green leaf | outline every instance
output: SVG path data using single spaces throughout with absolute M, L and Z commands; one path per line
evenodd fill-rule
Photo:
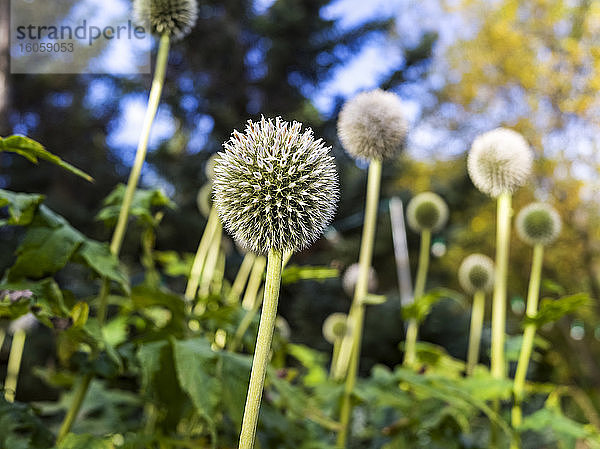
M 158 262 L 163 266 L 165 274 L 172 277 L 183 276 L 188 276 L 190 273 L 194 258 L 194 254 L 188 253 L 183 254 L 182 257 L 175 251 L 154 251 L 154 256 L 157 262 Z
M 387 297 L 384 295 L 367 294 L 362 300 L 362 304 L 369 305 L 378 305 L 383 304 L 387 301 Z
M 57 449 L 114 449 L 111 439 L 100 438 L 90 434 L 78 434 L 70 433 L 58 444 Z
M 223 383 L 222 396 L 222 401 L 226 409 L 230 416 L 238 426 L 241 424 L 243 415 L 246 397 L 252 364 L 252 358 L 248 356 L 227 352 L 219 353 L 220 361 L 220 377 Z
M 119 261 L 117 257 L 110 252 L 109 246 L 105 243 L 101 243 L 90 239 L 86 239 L 77 250 L 74 256 L 74 260 L 82 263 L 94 271 L 98 276 L 109 279 L 117 283 L 126 294 L 130 293 L 129 279 Z
M 187 340 L 172 340 L 173 352 L 178 381 L 181 387 L 189 396 L 196 409 L 200 415 L 211 420 L 218 404 L 221 391 L 221 384 L 215 375 L 217 355 L 211 348 L 209 343 L 204 337 Z
M 46 160 L 88 181 L 93 182 L 93 178 L 89 175 L 81 170 L 64 161 L 59 157 L 46 150 L 41 144 L 29 138 L 18 135 L 14 135 L 4 138 L 0 138 L 0 152 L 4 151 L 16 153 L 26 158 L 30 161 L 37 164 L 38 159 Z
M 153 226 L 157 225 L 152 209 L 156 207 L 166 207 L 171 209 L 175 209 L 175 205 L 160 189 L 147 190 L 149 189 L 137 189 L 134 194 L 130 210 L 130 215 L 136 217 L 145 223 Z M 103 201 L 104 206 L 97 215 L 95 219 L 103 221 L 108 226 L 115 226 L 121 209 L 126 188 L 124 184 L 119 184 Z
M 50 449 L 53 445 L 54 437 L 47 427 L 38 417 L 34 411 L 29 405 L 20 403 L 8 403 L 2 395 L 0 398 L 0 447 L 14 449 Z
M 50 328 L 54 327 L 53 322 L 53 318 L 64 318 L 69 317 L 70 310 L 65 306 L 63 295 L 57 283 L 52 278 L 48 278 L 37 281 L 29 281 L 11 282 L 0 284 L 0 290 L 13 291 L 19 291 L 30 290 L 33 294 L 28 298 L 23 298 L 13 302 L 4 298 L 0 298 L 0 317 L 5 317 L 14 319 L 30 311 L 34 312 L 37 318 Z
M 327 377 L 327 372 L 323 366 L 326 359 L 325 355 L 306 346 L 298 344 L 290 344 L 287 346 L 289 355 L 295 358 L 307 369 L 307 374 L 302 378 L 306 386 L 315 386 L 326 381 Z
M 461 304 L 463 303 L 464 296 L 459 293 L 449 289 L 442 288 L 438 288 L 428 292 L 420 298 L 416 299 L 413 303 L 403 307 L 402 310 L 402 315 L 404 320 L 415 319 L 418 323 L 422 323 L 425 318 L 427 317 L 433 306 L 443 299 L 451 299 Z
M 141 379 L 142 391 L 145 391 L 149 390 L 154 378 L 154 374 L 161 370 L 161 353 L 162 349 L 168 346 L 168 342 L 163 340 L 144 344 L 137 350 L 137 357 L 140 363 L 141 369 Z
M 531 430 L 547 434 L 547 430 L 551 430 L 556 438 L 561 441 L 571 440 L 572 445 L 569 447 L 575 447 L 575 440 L 584 440 L 589 443 L 592 448 L 600 448 L 600 433 L 591 425 L 585 425 L 570 419 L 562 414 L 559 410 L 553 407 L 539 410 L 524 418 L 521 428 L 521 430 Z
M 322 280 L 339 277 L 339 270 L 334 268 L 321 266 L 306 266 L 290 265 L 285 268 L 282 273 L 281 280 L 282 284 L 294 283 L 303 280 Z
M 545 324 L 557 321 L 562 317 L 568 314 L 576 312 L 588 305 L 589 305 L 591 300 L 588 293 L 580 293 L 568 296 L 564 296 L 558 299 L 544 298 L 541 302 L 538 313 L 533 317 L 525 317 L 524 322 L 526 324 L 531 323 L 539 327 L 543 326 Z
M 17 258 L 14 264 L 8 271 L 8 280 L 14 280 L 25 278 L 39 278 L 56 273 L 65 266 L 77 249 L 86 238 L 73 228 L 61 217 L 42 205 L 32 222 L 26 233 L 23 241 L 16 251 Z
M 44 195 L 36 194 L 30 194 L 13 192 L 6 190 L 0 189 L 0 208 L 7 206 L 8 208 L 8 219 L 0 219 L 0 226 L 11 225 L 25 226 L 30 224 L 38 207 L 44 199 Z

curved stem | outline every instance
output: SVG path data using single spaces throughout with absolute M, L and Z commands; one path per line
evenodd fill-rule
M 247 395 L 238 449 L 252 449 L 254 444 L 265 377 L 268 365 L 271 348 L 272 337 L 276 319 L 281 278 L 282 256 L 281 252 L 274 250 L 269 250 L 262 312 L 261 317 Z
M 475 367 L 478 363 L 481 337 L 482 332 L 485 304 L 485 295 L 484 291 L 480 290 L 474 293 L 471 316 L 469 340 L 466 371 L 467 376 L 472 375 Z
M 228 349 L 233 352 L 237 350 L 241 343 L 246 332 L 250 326 L 262 304 L 262 299 L 260 295 L 257 295 L 258 300 L 255 300 L 252 309 L 246 311 L 245 315 L 240 322 Z
M 211 240 L 211 244 L 207 253 L 200 281 L 199 293 L 200 297 L 204 297 L 208 295 L 210 291 L 210 288 L 215 271 L 219 255 L 222 235 L 222 227 L 219 221 L 218 221 Z
M 170 41 L 169 35 L 163 34 L 160 39 L 156 65 L 147 107 L 137 148 L 134 163 L 129 176 L 118 219 L 110 244 L 110 250 L 113 255 L 118 256 L 123 242 L 131 206 L 146 155 L 150 132 L 158 107 L 166 73 Z M 82 381 L 75 400 L 72 404 L 63 421 L 57 440 L 59 443 L 69 431 L 83 401 L 93 375 L 86 375 Z M 101 327 L 106 318 L 110 280 L 104 278 L 100 289 L 97 316 L 98 321 Z
M 215 208 L 213 207 L 210 212 L 207 222 L 197 250 L 194 259 L 184 294 L 185 299 L 191 304 L 195 300 L 202 273 L 206 259 L 207 254 L 209 250 L 216 230 L 219 225 L 218 220 L 218 216 Z
M 349 315 L 352 331 L 350 341 L 352 350 L 345 385 L 340 413 L 340 422 L 341 426 L 337 436 L 337 448 L 345 448 L 347 439 L 352 408 L 351 396 L 355 386 L 359 365 L 364 315 L 364 307 L 363 299 L 368 293 L 368 277 L 370 268 L 372 264 L 372 257 L 376 227 L 382 167 L 382 161 L 375 159 L 370 162 L 368 176 L 365 213 L 359 258 L 359 273 L 355 289 L 352 306 Z M 343 347 L 339 350 L 343 352 Z
M 250 310 L 255 306 L 258 291 L 261 285 L 266 263 L 266 260 L 264 256 L 257 256 L 254 263 L 242 302 L 243 309 Z
M 431 230 L 423 230 L 421 234 L 420 250 L 417 274 L 414 293 L 414 301 L 418 301 L 424 295 L 430 256 Z M 419 323 L 412 317 L 408 323 L 405 346 L 405 356 L 403 364 L 406 366 L 413 366 L 416 361 L 416 344 L 418 333 L 418 327 Z
M 340 351 L 340 348 L 343 337 L 341 338 L 336 338 L 333 345 L 333 349 L 330 370 L 330 378 L 334 378 L 334 374 L 336 370 L 336 367 L 338 363 Z
M 26 337 L 26 332 L 20 328 L 13 333 L 11 347 L 8 361 L 6 378 L 4 386 L 5 394 L 5 399 L 9 402 L 14 402 L 21 363 Z
M 521 425 L 522 419 L 522 413 L 521 406 L 523 399 L 523 394 L 527 371 L 534 344 L 534 340 L 536 331 L 536 326 L 532 322 L 525 325 L 521 349 L 516 370 L 513 389 L 514 395 L 514 403 L 512 411 L 512 424 L 513 428 L 517 428 Z M 526 312 L 527 317 L 532 318 L 537 314 L 540 284 L 543 260 L 543 246 L 538 244 L 534 248 L 533 258 L 528 292 Z M 520 447 L 518 439 L 510 444 L 516 448 Z
M 227 297 L 227 303 L 231 304 L 236 303 L 239 301 L 249 276 L 256 257 L 254 253 L 247 252 L 244 257 L 230 291 Z

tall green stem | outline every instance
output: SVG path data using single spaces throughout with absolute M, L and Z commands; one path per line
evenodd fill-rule
M 21 329 L 15 331 L 12 338 L 11 348 L 8 361 L 6 378 L 4 386 L 5 392 L 5 399 L 9 402 L 13 402 L 15 397 L 18 379 L 26 336 L 26 332 Z
M 497 379 L 502 379 L 506 377 L 506 367 L 504 353 L 506 312 L 507 278 L 509 253 L 511 221 L 511 193 L 502 193 L 497 200 L 496 258 L 495 265 L 493 297 L 492 302 L 492 325 L 491 348 L 491 376 Z M 498 427 L 492 424 L 490 440 L 491 447 L 495 448 L 498 444 Z M 493 404 L 494 411 L 499 412 L 500 403 L 496 399 Z
M 523 394 L 527 371 L 533 348 L 536 329 L 535 323 L 529 323 L 525 325 L 521 349 L 516 370 L 513 389 L 514 393 L 514 403 L 512 411 L 512 424 L 513 428 L 517 428 L 521 425 L 522 419 L 522 413 L 521 406 L 523 399 Z M 526 314 L 527 318 L 533 318 L 537 313 L 543 258 L 544 247 L 538 243 L 534 248 L 532 265 L 527 299 Z M 517 448 L 521 446 L 518 438 L 511 443 L 511 448 Z
M 222 234 L 222 226 L 218 221 L 216 228 L 213 234 L 212 241 L 208 252 L 206 258 L 202 272 L 201 280 L 199 290 L 200 297 L 208 296 L 218 260 L 220 250 Z
M 169 36 L 165 33 L 160 39 L 156 65 L 148 102 L 133 166 L 130 173 L 119 215 L 110 245 L 110 250 L 113 255 L 118 256 L 123 242 L 132 202 L 146 156 L 150 132 L 158 107 L 166 73 L 170 42 Z M 62 423 L 57 439 L 58 444 L 68 433 L 78 413 L 92 378 L 93 374 L 87 374 L 82 380 L 75 398 Z M 101 327 L 106 318 L 110 281 L 104 277 L 100 290 L 97 317 L 98 321 Z
M 230 304 L 237 303 L 240 299 L 254 263 L 255 257 L 255 253 L 247 252 L 244 257 L 230 291 L 227 298 L 227 302 Z
M 372 256 L 375 236 L 381 179 L 382 165 L 381 160 L 373 159 L 369 166 L 365 212 L 359 259 L 359 273 L 355 289 L 352 306 L 349 315 L 352 331 L 351 338 L 352 350 L 344 390 L 340 414 L 340 430 L 337 436 L 337 448 L 345 448 L 348 435 L 352 406 L 352 400 L 351 396 L 355 386 L 359 365 L 364 316 L 364 307 L 363 299 L 368 293 L 368 281 L 369 271 L 372 264 Z
M 506 371 L 504 353 L 506 310 L 507 278 L 511 222 L 511 197 L 509 193 L 503 193 L 498 197 L 497 208 L 497 226 L 496 245 L 495 280 L 493 293 L 492 312 L 491 366 L 491 373 L 494 378 L 501 379 L 506 376 Z
M 268 255 L 268 259 L 263 304 L 249 385 L 242 424 L 238 449 L 252 449 L 254 445 L 264 382 L 269 360 L 272 339 L 277 313 L 282 265 L 282 252 L 271 249 Z
M 485 291 L 479 290 L 474 293 L 472 307 L 470 327 L 469 344 L 468 348 L 466 372 L 468 376 L 472 375 L 474 369 L 478 362 L 484 314 L 485 304 Z
M 421 237 L 420 250 L 417 274 L 414 293 L 414 301 L 418 301 L 424 294 L 429 263 L 430 246 L 431 240 L 431 230 L 422 230 Z M 416 361 L 416 344 L 418 333 L 418 324 L 415 318 L 411 318 L 408 323 L 406 335 L 404 365 L 409 366 L 413 366 Z

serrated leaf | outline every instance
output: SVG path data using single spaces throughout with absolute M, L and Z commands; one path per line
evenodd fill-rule
M 47 427 L 38 417 L 29 405 L 20 403 L 8 403 L 3 396 L 0 399 L 0 447 L 4 448 L 19 449 L 48 449 L 53 446 L 54 437 Z
M 117 283 L 125 293 L 129 294 L 130 290 L 129 283 L 129 279 L 119 261 L 117 257 L 111 253 L 107 244 L 88 239 L 85 239 L 77 250 L 74 255 L 74 261 L 80 262 L 92 269 L 98 276 L 109 279 Z
M 46 150 L 41 144 L 27 137 L 19 135 L 14 135 L 4 138 L 0 138 L 0 152 L 4 151 L 17 153 L 32 162 L 37 164 L 38 159 L 45 160 L 59 166 L 64 169 L 88 181 L 92 182 L 93 178 L 85 172 L 64 161 L 59 157 Z
M 242 421 L 252 362 L 252 357 L 226 352 L 219 353 L 220 363 L 220 373 L 223 384 L 222 395 L 222 401 L 229 415 L 239 427 Z
M 562 317 L 568 314 L 576 312 L 590 303 L 590 297 L 588 293 L 579 293 L 568 296 L 564 296 L 558 299 L 544 298 L 541 302 L 538 312 L 534 317 L 525 317 L 524 322 L 526 324 L 531 323 L 539 327 L 543 326 L 545 324 L 557 321 Z
M 175 205 L 160 189 L 137 189 L 134 194 L 130 209 L 130 215 L 136 217 L 145 223 L 153 226 L 157 224 L 153 214 L 152 209 L 156 207 L 164 207 L 174 209 Z M 108 226 L 114 226 L 118 218 L 126 189 L 126 185 L 120 184 L 104 199 L 103 203 L 104 207 L 96 214 L 96 219 L 104 222 Z
M 574 445 L 575 440 L 586 440 L 594 448 L 600 448 L 600 433 L 592 426 L 579 423 L 565 416 L 558 410 L 554 408 L 543 408 L 524 418 L 522 425 L 520 429 L 546 433 L 551 430 L 558 440 L 566 442 L 569 438 Z
M 0 208 L 7 207 L 8 211 L 8 219 L 0 219 L 0 226 L 9 225 L 25 226 L 30 224 L 38 207 L 44 200 L 44 195 L 36 194 L 19 193 L 6 190 L 0 189 Z

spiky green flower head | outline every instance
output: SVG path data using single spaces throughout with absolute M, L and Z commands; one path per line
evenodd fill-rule
M 349 329 L 348 316 L 343 313 L 334 313 L 329 315 L 324 322 L 322 330 L 324 338 L 330 343 L 332 344 L 344 337 L 348 333 Z
M 337 127 L 340 140 L 346 151 L 352 156 L 356 158 L 369 160 L 374 159 L 386 159 L 394 157 L 404 148 L 407 134 L 407 124 L 404 113 L 405 109 L 400 99 L 396 94 L 378 89 L 361 93 L 345 103 L 339 115 Z
M 342 280 L 342 285 L 345 292 L 348 296 L 353 297 L 356 285 L 360 271 L 360 264 L 354 263 L 348 267 L 344 273 Z M 368 275 L 368 292 L 373 293 L 377 289 L 378 283 L 378 279 L 377 274 L 374 268 L 370 267 Z
M 525 184 L 531 174 L 533 161 L 533 155 L 531 149 L 522 135 L 512 130 L 504 128 L 498 128 L 481 135 L 475 139 L 469 152 L 467 162 L 469 176 L 476 187 L 482 192 L 495 198 L 504 193 L 512 193 L 518 188 Z
M 548 204 L 537 202 L 525 206 L 518 214 L 516 218 L 516 227 L 519 238 L 526 243 L 533 246 L 540 244 L 545 246 L 552 243 L 559 236 L 562 226 L 562 222 L 560 216 L 556 210 Z
M 424 192 L 415 196 L 409 203 L 407 207 L 407 222 L 411 229 L 416 232 L 420 232 L 427 230 L 434 232 L 439 230 L 446 224 L 448 217 L 448 207 L 444 200 L 438 195 L 432 192 Z
M 139 23 L 149 23 L 154 34 L 159 35 L 167 34 L 174 40 L 180 39 L 187 35 L 195 25 L 198 15 L 197 0 L 134 0 L 133 9 L 135 20 Z
M 244 134 L 235 130 L 215 161 L 213 184 L 213 201 L 224 227 L 241 246 L 255 253 L 264 254 L 271 249 L 283 252 L 289 251 L 293 252 L 306 248 L 318 238 L 333 218 L 339 196 L 338 179 L 334 159 L 330 154 L 331 147 L 327 147 L 321 139 L 315 140 L 311 129 L 303 130 L 300 122 L 287 123 L 280 118 L 268 119 L 263 118 L 258 122 L 248 121 Z
M 197 206 L 199 210 L 204 217 L 208 217 L 209 214 L 212 207 L 212 182 L 208 182 L 199 189 L 196 199 Z
M 494 263 L 492 259 L 482 254 L 470 254 L 464 259 L 459 268 L 458 273 L 459 282 L 462 288 L 468 293 L 473 294 L 479 291 L 490 292 L 494 283 Z

